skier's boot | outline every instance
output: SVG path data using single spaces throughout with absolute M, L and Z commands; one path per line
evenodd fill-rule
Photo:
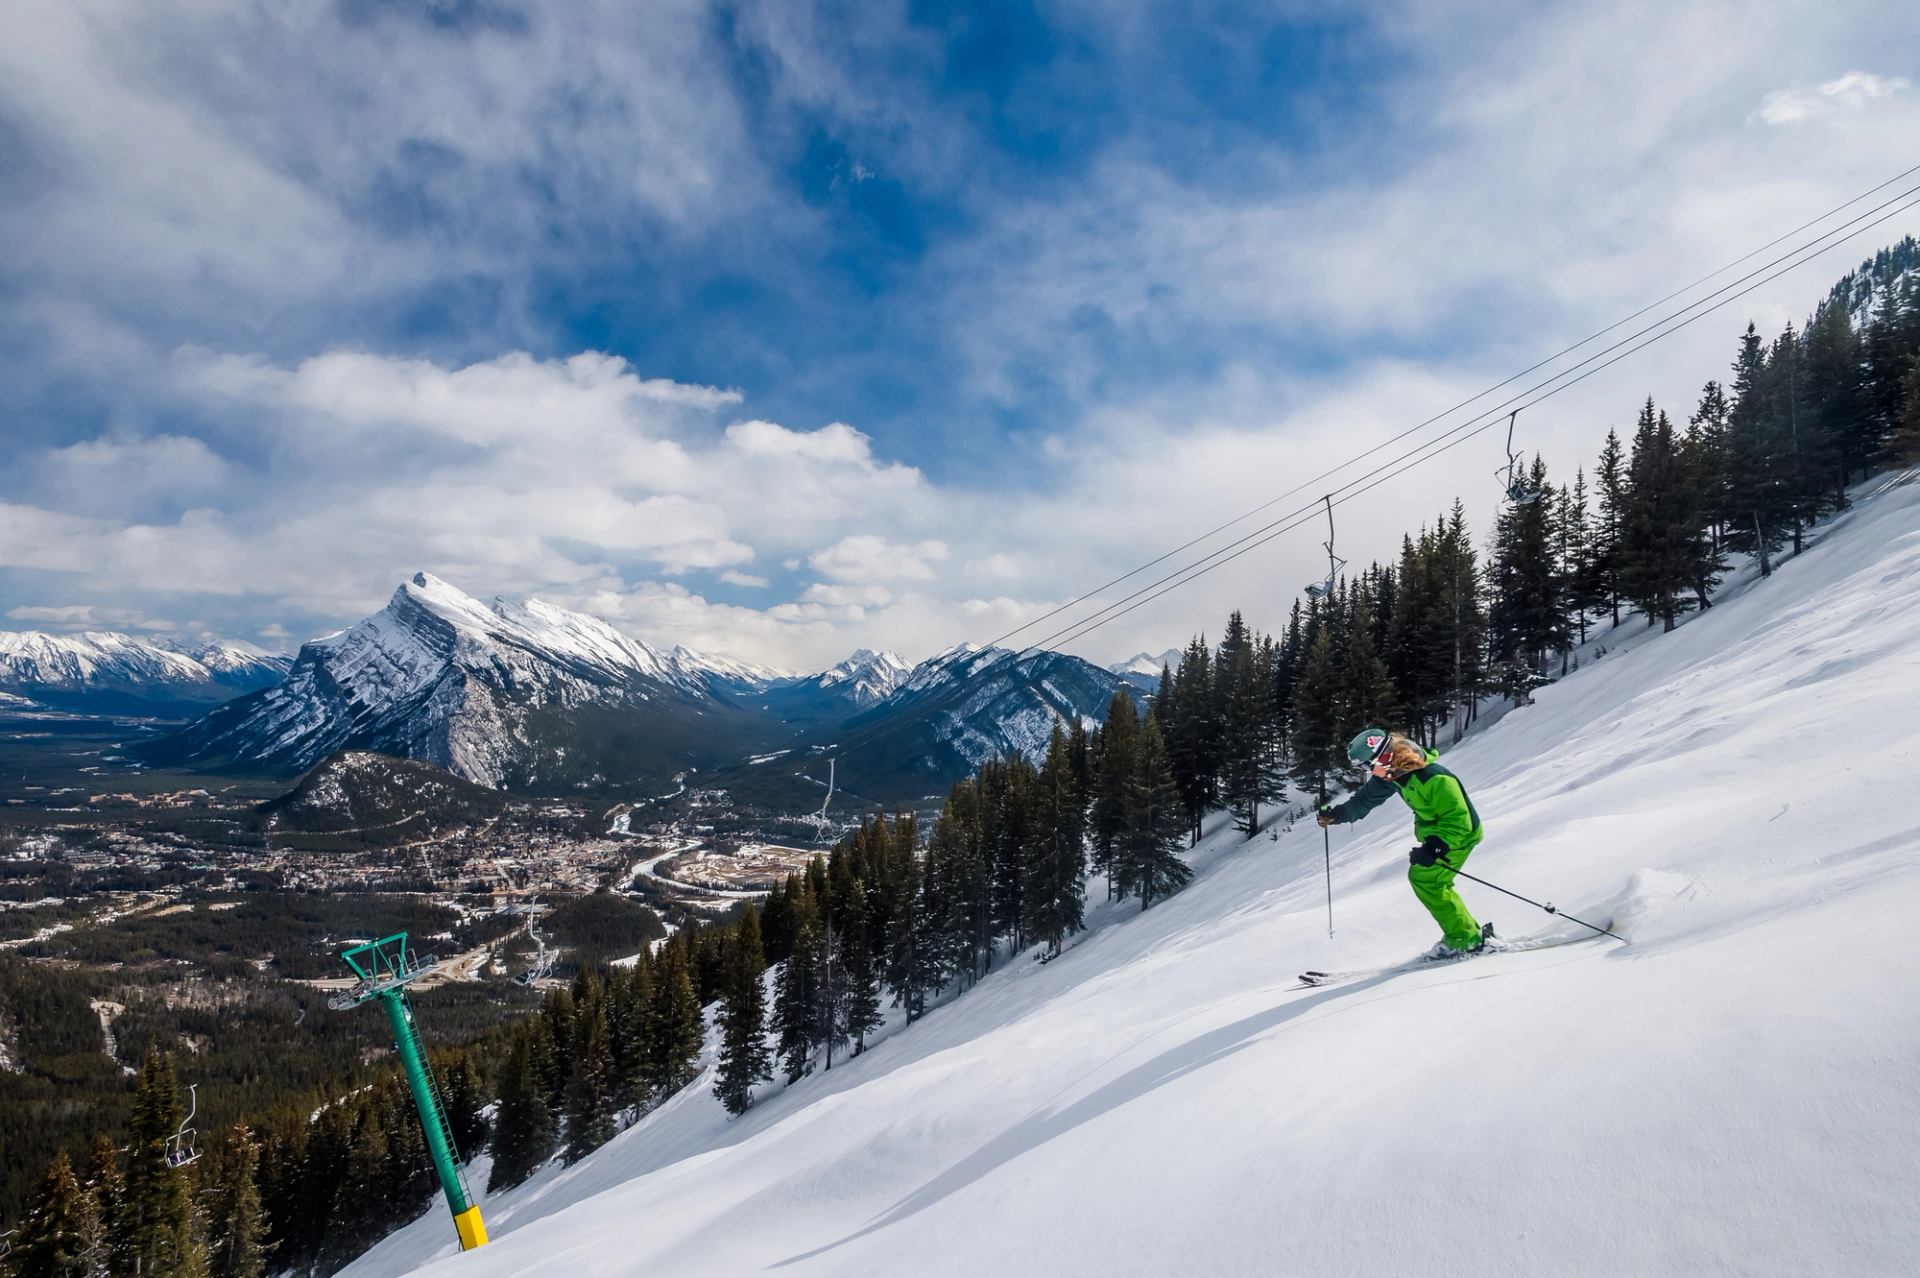
M 1479 942 L 1469 952 L 1478 953 L 1490 948 L 1498 948 L 1494 927 L 1490 921 L 1481 925 Z

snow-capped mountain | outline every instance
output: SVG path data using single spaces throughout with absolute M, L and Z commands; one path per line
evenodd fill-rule
M 1106 667 L 1110 672 L 1119 676 L 1137 689 L 1149 694 L 1157 694 L 1162 670 L 1178 668 L 1183 653 L 1181 649 L 1171 648 L 1157 655 L 1142 651 L 1125 661 Z
M 892 652 L 860 648 L 844 660 L 813 679 L 816 686 L 837 691 L 859 707 L 864 708 L 885 700 L 911 675 L 912 667 Z
M 746 662 L 718 655 L 698 652 L 683 645 L 676 645 L 669 656 L 669 663 L 690 686 L 696 684 L 708 690 L 755 691 L 796 677 L 792 672 L 769 666 Z
M 754 746 L 761 740 L 746 717 L 708 693 L 713 670 L 686 656 L 663 654 L 599 620 L 533 599 L 482 603 L 431 574 L 419 573 L 398 588 L 386 608 L 345 631 L 305 644 L 283 684 L 221 707 L 183 732 L 149 748 L 161 757 L 202 764 L 230 764 L 279 772 L 303 771 L 337 750 L 355 748 L 426 760 L 480 785 L 579 785 L 657 777 L 685 765 L 688 753 Z
M 168 709 L 219 701 L 275 684 L 286 675 L 291 660 L 238 644 L 213 643 L 191 646 L 158 639 L 142 639 L 113 631 L 65 635 L 26 631 L 0 633 L 0 689 L 44 703 L 103 710 Z
M 1007 649 L 960 644 L 912 668 L 891 694 L 833 730 L 848 746 L 841 754 L 843 775 L 860 778 L 854 788 L 869 798 L 920 797 L 965 775 L 986 759 L 1016 752 L 1038 759 L 1044 752 L 1055 721 L 1100 723 L 1122 679 L 1078 657 L 1047 651 L 1017 654 Z

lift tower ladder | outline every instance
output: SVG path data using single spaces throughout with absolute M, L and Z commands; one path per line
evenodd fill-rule
M 481 1213 L 459 1169 L 451 1127 L 434 1078 L 415 1032 L 412 1008 L 406 996 L 407 987 L 435 966 L 436 959 L 410 953 L 405 931 L 347 949 L 340 955 L 358 979 L 353 987 L 330 998 L 329 1007 L 344 1011 L 373 1000 L 382 1003 L 397 1045 L 427 1143 L 463 1250 L 470 1250 L 486 1244 L 487 1236 Z

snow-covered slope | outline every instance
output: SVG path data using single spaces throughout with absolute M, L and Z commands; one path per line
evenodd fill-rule
M 277 683 L 285 675 L 290 662 L 244 645 L 217 643 L 188 646 L 164 640 L 140 639 L 113 631 L 60 635 L 28 631 L 0 633 L 0 688 L 22 695 L 78 703 L 92 700 L 133 699 L 155 702 L 204 702 L 221 700 Z
M 709 697 L 711 669 L 698 665 L 693 654 L 665 655 L 596 619 L 532 599 L 484 604 L 438 578 L 421 572 L 397 588 L 386 608 L 342 632 L 305 644 L 283 684 L 221 707 L 180 735 L 154 745 L 155 756 L 198 763 L 229 763 L 283 772 L 302 771 L 341 748 L 373 750 L 434 763 L 480 785 L 598 783 L 661 775 L 684 766 L 684 751 L 701 745 L 716 753 L 757 743 L 762 736 L 741 726 L 739 713 Z
M 589 1158 L 484 1204 L 494 1243 L 454 1259 L 451 1225 L 438 1207 L 347 1271 L 460 1275 L 1058 1275 L 1908 1273 L 1920 1248 L 1920 944 L 1920 830 L 1906 786 L 1920 740 L 1920 481 L 1843 514 L 1801 557 L 1668 637 L 1639 632 L 1452 753 L 1490 831 L 1468 871 L 1590 918 L 1614 920 L 1633 942 L 1594 941 L 1304 990 L 1292 986 L 1301 968 L 1357 969 L 1409 957 L 1434 938 L 1404 879 L 1409 820 L 1395 804 L 1331 840 L 1337 934 L 1328 939 L 1320 832 L 1307 823 L 1271 840 L 1210 834 L 1189 889 L 1040 966 L 1025 956 L 916 1026 L 728 1121 L 702 1081 Z M 1468 902 L 1507 935 L 1578 929 L 1467 883 Z

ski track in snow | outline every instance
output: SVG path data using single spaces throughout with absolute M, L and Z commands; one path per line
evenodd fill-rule
M 377 1246 L 345 1273 L 678 1275 L 1281 1274 L 1908 1274 L 1920 1249 L 1920 950 L 1911 939 L 1920 893 L 1920 828 L 1903 781 L 1920 749 L 1920 591 L 1920 483 L 1881 482 L 1882 494 L 1837 518 L 1767 583 L 1734 582 L 1716 608 L 1665 637 L 1629 625 L 1601 639 L 1610 651 L 1449 753 L 1488 824 L 1468 872 L 1624 931 L 1631 945 L 1601 940 L 1292 991 L 1294 972 L 1379 967 L 1417 955 L 1435 933 L 1404 883 L 1410 819 L 1397 803 L 1332 836 L 1336 935 L 1327 938 L 1320 832 L 1311 823 L 1244 843 L 1217 817 L 1194 856 L 1195 882 L 1146 913 L 1090 900 L 1094 930 L 1051 964 L 1019 956 L 918 1024 L 728 1120 L 704 1077 L 590 1158 L 484 1202 L 493 1244 L 459 1258 L 441 1206 Z M 1469 905 L 1514 938 L 1571 926 L 1463 880 Z

